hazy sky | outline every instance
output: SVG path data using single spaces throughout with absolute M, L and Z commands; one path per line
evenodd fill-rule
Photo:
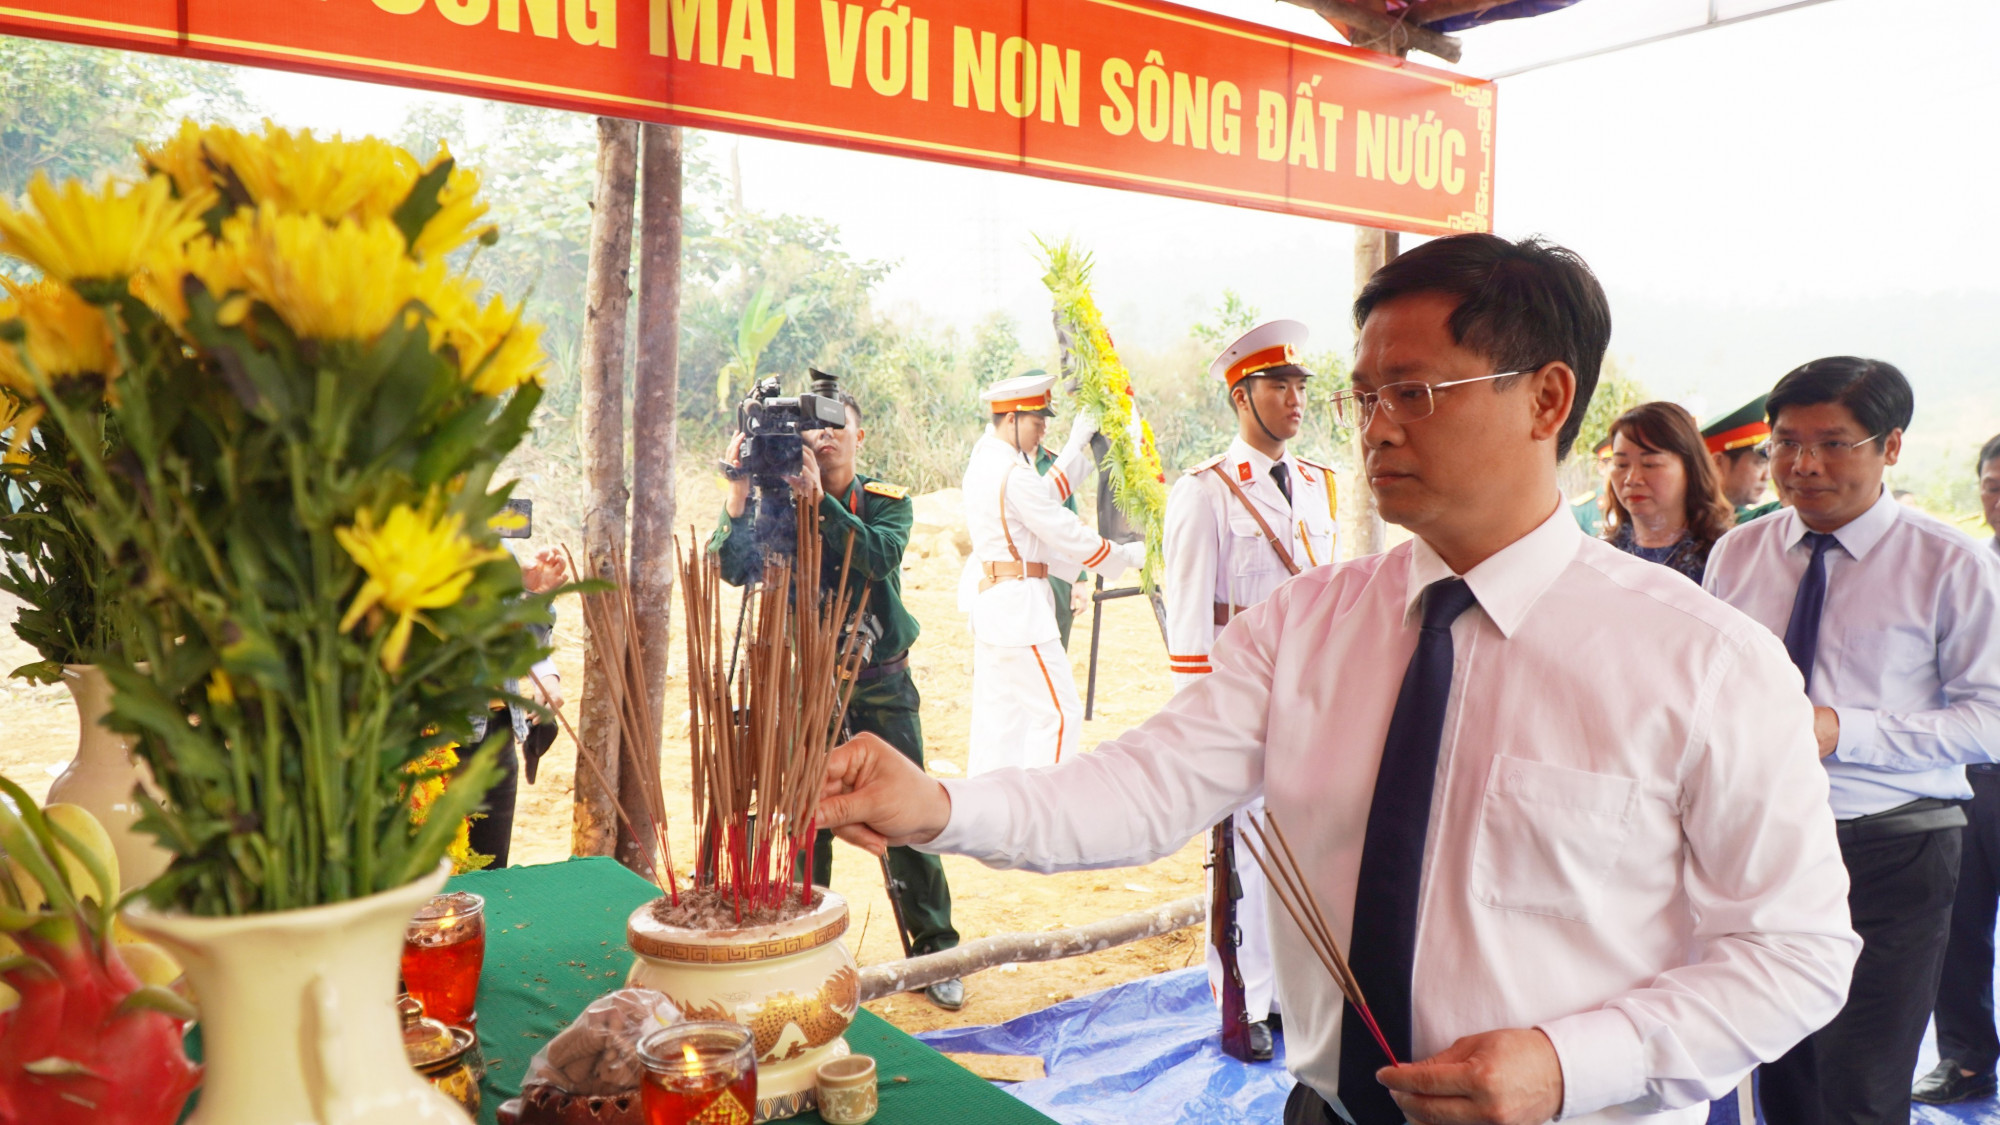
M 1975 52 L 2000 38 L 2000 4 L 1957 5 L 1952 27 L 1913 22 L 1903 0 L 1830 0 L 1817 6 L 1505 79 L 1500 83 L 1496 215 L 1500 234 L 1542 233 L 1583 253 L 1611 292 L 1617 329 L 1611 349 L 1657 392 L 1717 411 L 1768 387 L 1786 368 L 1818 355 L 1858 351 L 1903 363 L 1919 389 L 1920 427 L 1962 446 L 2000 428 L 2000 351 L 1989 326 L 2000 306 L 2000 237 L 1990 216 L 2000 163 L 1985 110 L 2000 92 L 2000 69 Z M 900 263 L 881 293 L 888 306 L 944 324 L 971 325 L 996 307 L 1012 314 L 1033 348 L 1046 347 L 1048 306 L 1031 250 L 1033 235 L 1075 235 L 1096 253 L 1099 303 L 1121 342 L 1167 348 L 1230 287 L 1269 315 L 1304 319 L 1320 341 L 1345 341 L 1352 282 L 1351 229 L 1334 223 L 802 145 L 713 135 L 709 151 L 724 164 L 736 146 L 748 205 L 818 215 L 838 222 L 853 253 Z M 1460 72 L 1482 75 L 1703 21 L 1708 0 L 1586 0 L 1561 13 L 1466 31 Z M 359 131 L 392 132 L 419 93 L 297 76 L 250 75 L 250 92 L 286 123 Z M 1328 34 L 1315 14 L 1275 0 L 1196 0 L 1194 6 L 1315 35 Z M 1721 0 L 1723 17 L 1774 5 L 1770 0 Z

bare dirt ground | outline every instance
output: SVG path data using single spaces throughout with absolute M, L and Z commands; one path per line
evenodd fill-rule
M 1201 893 L 1203 843 L 1198 838 L 1168 858 L 1140 868 L 1046 876 L 993 870 L 956 856 L 944 860 L 954 899 L 954 922 L 965 941 L 1001 933 L 1064 928 Z M 1096 954 L 1050 963 L 1012 966 L 980 973 L 967 981 L 965 1008 L 950 1014 L 912 993 L 873 1002 L 870 1009 L 908 1031 L 998 1022 L 1080 994 L 1201 962 L 1201 934 L 1191 929 Z M 924 628 L 911 660 L 921 693 L 927 756 L 938 776 L 963 776 L 968 740 L 971 643 L 965 619 L 955 604 L 961 561 L 948 531 L 925 525 L 922 513 L 904 576 L 906 600 Z M 1164 647 L 1147 603 L 1134 597 L 1105 604 L 1096 713 L 1084 726 L 1083 746 L 1089 748 L 1155 712 L 1171 694 Z M 0 679 L 0 770 L 39 799 L 75 749 L 76 719 L 65 690 Z M 569 857 L 574 755 L 565 734 L 542 762 L 537 785 L 520 787 L 512 859 L 515 864 L 551 863 Z M 877 862 L 864 852 L 836 842 L 834 889 L 849 899 L 854 916 L 847 940 L 863 966 L 902 956 Z M 677 868 L 685 871 L 693 860 L 687 801 L 690 774 L 680 651 L 670 667 L 663 774 Z M 559 610 L 557 661 L 568 697 L 565 713 L 576 722 L 575 700 L 582 687 L 583 632 L 581 611 L 570 598 Z M 711 527 L 719 500 L 709 480 L 682 480 L 682 518 Z M 1079 691 L 1084 687 L 1090 638 L 1088 613 L 1079 620 L 1070 647 Z M 0 631 L 0 673 L 36 658 L 7 628 Z M 0 622 L 12 622 L 14 602 L 0 603 Z M 927 510 L 949 511 L 949 501 L 933 500 Z M 676 606 L 675 645 L 681 644 Z

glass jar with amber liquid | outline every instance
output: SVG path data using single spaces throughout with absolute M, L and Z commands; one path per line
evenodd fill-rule
M 453 892 L 432 897 L 409 922 L 400 966 L 406 991 L 421 1002 L 427 1015 L 448 1026 L 471 1028 L 486 942 L 486 932 L 482 896 L 466 892 Z
M 754 1041 L 748 1029 L 732 1022 L 692 1021 L 660 1029 L 642 1038 L 637 1048 L 647 1073 L 640 1092 L 645 1125 L 752 1125 L 758 1095 Z

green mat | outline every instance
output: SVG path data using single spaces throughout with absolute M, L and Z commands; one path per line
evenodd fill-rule
M 486 899 L 488 942 L 478 1001 L 480 1040 L 490 1067 L 482 1084 L 482 1125 L 492 1125 L 499 1103 L 518 1094 L 521 1078 L 531 1057 L 597 996 L 620 987 L 633 959 L 623 939 L 625 920 L 635 907 L 659 894 L 656 888 L 609 858 L 583 858 L 555 864 L 470 873 L 451 880 L 450 889 L 477 892 Z M 852 1049 L 877 1059 L 881 1106 L 876 1125 L 1049 1125 L 1050 1119 L 962 1068 L 864 1009 L 846 1035 Z M 816 1113 L 793 1119 L 811 1125 L 822 1123 Z

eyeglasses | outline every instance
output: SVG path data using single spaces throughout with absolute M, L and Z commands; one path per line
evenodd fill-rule
M 1388 384 L 1375 391 L 1350 390 L 1336 393 L 1331 400 L 1337 418 L 1342 425 L 1358 429 L 1369 425 L 1378 408 L 1385 408 L 1396 423 L 1405 424 L 1431 416 L 1435 409 L 1435 391 L 1528 373 L 1541 369 L 1539 365 L 1531 368 L 1433 384 L 1420 381 L 1405 381 Z
M 1804 443 L 1787 439 L 1769 441 L 1765 447 L 1772 459 L 1793 462 L 1806 455 L 1814 456 L 1821 464 L 1842 463 L 1853 457 L 1861 447 L 1884 438 L 1887 434 L 1878 434 L 1856 441 L 1827 441 Z

